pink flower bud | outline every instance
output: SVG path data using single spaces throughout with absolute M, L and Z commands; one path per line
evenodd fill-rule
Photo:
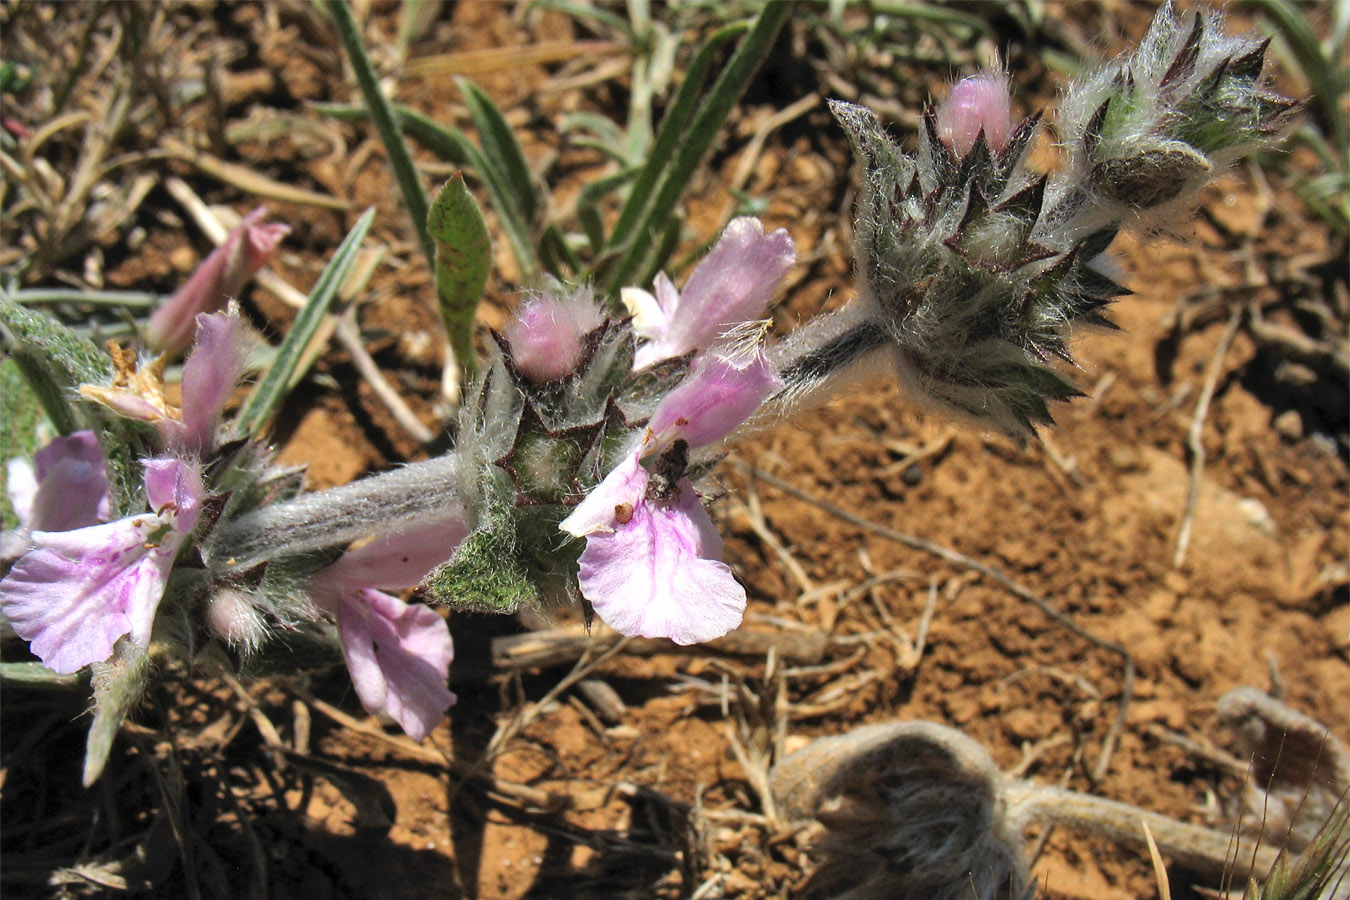
M 185 349 L 191 342 L 195 331 L 197 314 L 221 311 L 229 300 L 236 297 L 250 278 L 269 261 L 281 241 L 292 229 L 283 223 L 264 223 L 265 208 L 260 207 L 247 215 L 218 248 L 209 255 L 188 280 L 151 318 L 146 334 L 149 345 L 161 352 L 175 354 Z
M 251 652 L 261 646 L 267 635 L 267 626 L 265 620 L 248 595 L 241 591 L 227 588 L 214 593 L 206 604 L 205 621 L 212 634 L 224 641 L 231 647 Z
M 937 111 L 936 127 L 939 138 L 945 145 L 959 156 L 964 156 L 972 149 L 981 130 L 990 149 L 998 153 L 1006 146 L 1012 129 L 1009 88 L 1006 76 L 985 74 L 968 77 L 955 84 Z
M 585 296 L 559 298 L 545 294 L 524 303 L 514 321 L 503 330 L 503 335 L 510 347 L 512 359 L 518 371 L 531 381 L 538 383 L 556 381 L 575 371 L 584 353 L 583 337 L 602 323 L 601 311 Z

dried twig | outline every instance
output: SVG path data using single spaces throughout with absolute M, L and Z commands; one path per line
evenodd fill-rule
M 612 649 L 621 639 L 617 632 L 598 624 L 588 633 L 584 627 L 577 625 L 496 638 L 491 643 L 494 667 L 512 671 L 553 666 L 576 660 L 593 651 Z M 667 640 L 632 638 L 624 642 L 624 652 L 633 655 L 653 655 L 659 653 L 702 653 L 710 650 L 733 655 L 761 657 L 773 648 L 787 662 L 812 664 L 820 662 L 828 643 L 826 636 L 813 631 L 791 632 L 763 632 L 738 629 L 718 639 L 693 647 L 682 647 Z
M 1202 439 L 1205 419 L 1223 366 L 1223 362 L 1237 333 L 1241 320 L 1241 309 L 1235 309 L 1230 316 L 1225 330 L 1207 368 L 1204 384 L 1188 432 L 1187 445 L 1191 458 L 1189 481 L 1184 514 L 1177 535 L 1172 563 L 1174 567 L 1180 567 L 1185 559 L 1192 532 L 1205 461 L 1205 452 Z

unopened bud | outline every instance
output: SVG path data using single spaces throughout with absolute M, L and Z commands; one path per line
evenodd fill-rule
M 249 279 L 268 262 L 282 240 L 292 229 L 283 223 L 264 223 L 265 209 L 260 207 L 247 215 L 219 247 L 208 256 L 183 286 L 151 317 L 146 335 L 151 346 L 162 352 L 176 354 L 187 348 L 192 341 L 198 314 L 216 312 L 224 308 L 228 300 L 236 298 Z
M 1000 152 L 1007 146 L 1012 127 L 1008 81 L 1004 75 L 985 75 L 970 76 L 954 85 L 949 94 L 938 109 L 936 126 L 939 139 L 958 156 L 965 156 L 975 145 L 978 135 L 983 131 L 987 145 L 993 152 Z
M 525 302 L 518 312 L 515 320 L 503 330 L 503 336 L 510 346 L 512 362 L 524 377 L 535 383 L 557 381 L 575 371 L 583 356 L 585 335 L 601 324 L 602 317 L 598 308 L 585 297 L 562 299 L 546 294 Z
M 208 630 L 233 648 L 251 652 L 260 647 L 267 635 L 266 621 L 253 602 L 252 597 L 237 589 L 225 588 L 214 593 L 207 602 L 205 617 Z

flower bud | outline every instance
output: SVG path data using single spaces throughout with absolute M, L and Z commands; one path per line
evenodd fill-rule
M 259 647 L 267 637 L 267 626 L 264 618 L 247 594 L 233 588 L 225 588 L 214 593 L 207 602 L 205 613 L 206 624 L 211 633 L 233 648 L 251 652 Z
M 955 84 L 937 111 L 937 130 L 940 140 L 957 155 L 964 157 L 973 147 L 982 130 L 988 147 L 995 152 L 1000 152 L 1007 146 L 1012 127 L 1008 81 L 1005 76 L 984 74 L 968 77 Z
M 152 347 L 161 352 L 176 354 L 187 348 L 194 337 L 197 314 L 216 312 L 224 308 L 228 300 L 236 297 L 250 278 L 269 261 L 282 240 L 291 230 L 287 224 L 262 222 L 267 211 L 260 207 L 248 215 L 207 258 L 180 289 L 152 317 L 147 328 L 147 340 Z
M 598 308 L 585 297 L 564 299 L 545 294 L 524 303 L 514 321 L 503 330 L 503 335 L 510 347 L 512 362 L 524 377 L 535 383 L 558 381 L 575 371 L 584 354 L 584 336 L 602 323 L 602 316 Z

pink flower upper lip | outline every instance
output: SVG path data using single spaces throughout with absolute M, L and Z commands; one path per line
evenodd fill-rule
M 665 274 L 656 277 L 655 296 L 634 287 L 621 290 L 621 298 L 634 317 L 634 331 L 649 341 L 638 348 L 633 367 L 638 371 L 662 361 L 707 348 L 727 329 L 762 317 L 781 280 L 796 261 L 795 247 L 786 230 L 780 229 L 766 235 L 759 220 L 743 216 L 729 223 L 713 249 L 698 263 L 682 292 L 678 292 Z

